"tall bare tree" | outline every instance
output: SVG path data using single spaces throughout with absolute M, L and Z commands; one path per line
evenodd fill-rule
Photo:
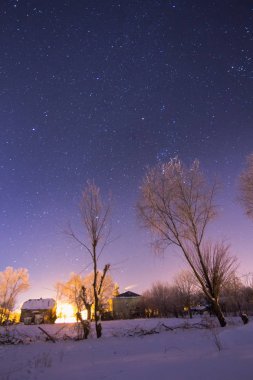
M 247 159 L 246 168 L 245 168 L 240 177 L 239 182 L 239 188 L 240 192 L 239 199 L 244 208 L 247 215 L 252 219 L 253 219 L 253 154 L 252 154 L 247 157 Z
M 221 287 L 234 270 L 235 259 L 231 257 L 227 246 L 222 243 L 211 244 L 204 241 L 208 224 L 216 215 L 216 208 L 214 202 L 217 187 L 216 183 L 210 186 L 205 179 L 196 159 L 188 169 L 177 157 L 166 163 L 161 163 L 147 171 L 141 187 L 141 195 L 138 205 L 139 214 L 145 226 L 154 232 L 159 247 L 165 248 L 172 243 L 180 248 L 181 253 L 188 264 L 207 298 L 212 306 L 213 311 L 217 317 L 221 326 L 225 326 L 226 322 L 219 304 L 219 298 Z
M 14 309 L 18 296 L 29 288 L 29 277 L 28 270 L 24 268 L 20 268 L 15 270 L 13 267 L 8 267 L 2 272 L 0 272 L 0 325 L 7 319 L 8 320 L 11 311 Z
M 88 182 L 87 186 L 82 193 L 81 205 L 80 203 L 81 218 L 86 236 L 85 240 L 80 239 L 73 231 L 70 227 L 68 234 L 84 248 L 91 258 L 93 266 L 93 287 L 95 323 L 97 338 L 100 338 L 102 334 L 102 327 L 100 321 L 100 315 L 99 311 L 101 290 L 106 276 L 110 268 L 109 264 L 105 265 L 102 272 L 102 275 L 99 279 L 98 270 L 98 262 L 101 254 L 105 246 L 108 242 L 109 230 L 108 222 L 109 222 L 110 205 L 103 203 L 100 193 L 100 189 L 96 186 L 94 182 Z

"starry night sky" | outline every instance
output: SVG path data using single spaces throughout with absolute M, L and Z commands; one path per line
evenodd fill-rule
M 149 245 L 149 234 L 140 227 L 135 210 L 139 187 L 146 168 L 177 155 L 187 163 L 198 157 L 208 178 L 217 174 L 224 184 L 218 200 L 221 215 L 209 230 L 212 237 L 225 239 L 231 243 L 231 252 L 239 257 L 241 274 L 253 271 L 253 223 L 243 215 L 243 211 L 236 200 L 236 182 L 247 156 L 253 149 L 253 1 L 239 0 L 166 0 L 30 0 L 0 1 L 1 48 L 0 71 L 0 210 L 1 219 L 0 240 L 0 271 L 7 266 L 27 267 L 30 273 L 32 288 L 24 297 L 54 296 L 55 281 L 65 281 L 71 271 L 87 273 L 91 270 L 89 257 L 62 233 L 69 221 L 82 234 L 78 206 L 82 189 L 88 179 L 94 179 L 105 197 L 110 191 L 113 196 L 112 244 L 106 248 L 100 265 L 111 261 L 113 278 L 119 283 L 121 292 L 130 284 L 135 292 L 142 292 L 156 280 L 169 281 L 184 265 L 172 247 L 163 257 L 155 257 Z

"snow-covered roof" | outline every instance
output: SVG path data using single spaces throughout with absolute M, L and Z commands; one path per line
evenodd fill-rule
M 54 307 L 56 303 L 55 299 L 49 298 L 44 299 L 40 298 L 41 299 L 29 299 L 28 301 L 24 302 L 21 309 L 32 310 L 41 310 L 50 309 Z
M 140 297 L 140 295 L 136 293 L 129 291 L 125 291 L 127 292 L 122 293 L 115 297 L 118 298 L 131 298 Z

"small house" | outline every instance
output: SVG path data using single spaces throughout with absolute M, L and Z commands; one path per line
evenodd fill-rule
M 118 295 L 112 299 L 112 310 L 113 318 L 116 319 L 124 319 L 135 318 L 140 316 L 140 310 L 139 305 L 141 297 L 140 295 L 130 291 L 127 291 L 123 293 Z
M 42 298 L 38 299 L 30 299 L 22 304 L 21 311 L 20 322 L 23 322 L 25 324 L 33 324 L 50 323 L 54 323 L 56 318 L 56 301 L 51 298 L 45 299 Z

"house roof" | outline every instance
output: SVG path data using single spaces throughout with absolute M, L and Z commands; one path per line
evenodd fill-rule
M 24 302 L 21 309 L 32 310 L 44 310 L 53 308 L 55 306 L 56 302 L 54 299 L 50 298 L 45 299 L 39 298 L 41 299 L 29 299 L 28 301 Z
M 125 291 L 127 292 L 122 293 L 115 297 L 118 298 L 129 298 L 140 297 L 140 295 L 136 293 L 129 291 Z

